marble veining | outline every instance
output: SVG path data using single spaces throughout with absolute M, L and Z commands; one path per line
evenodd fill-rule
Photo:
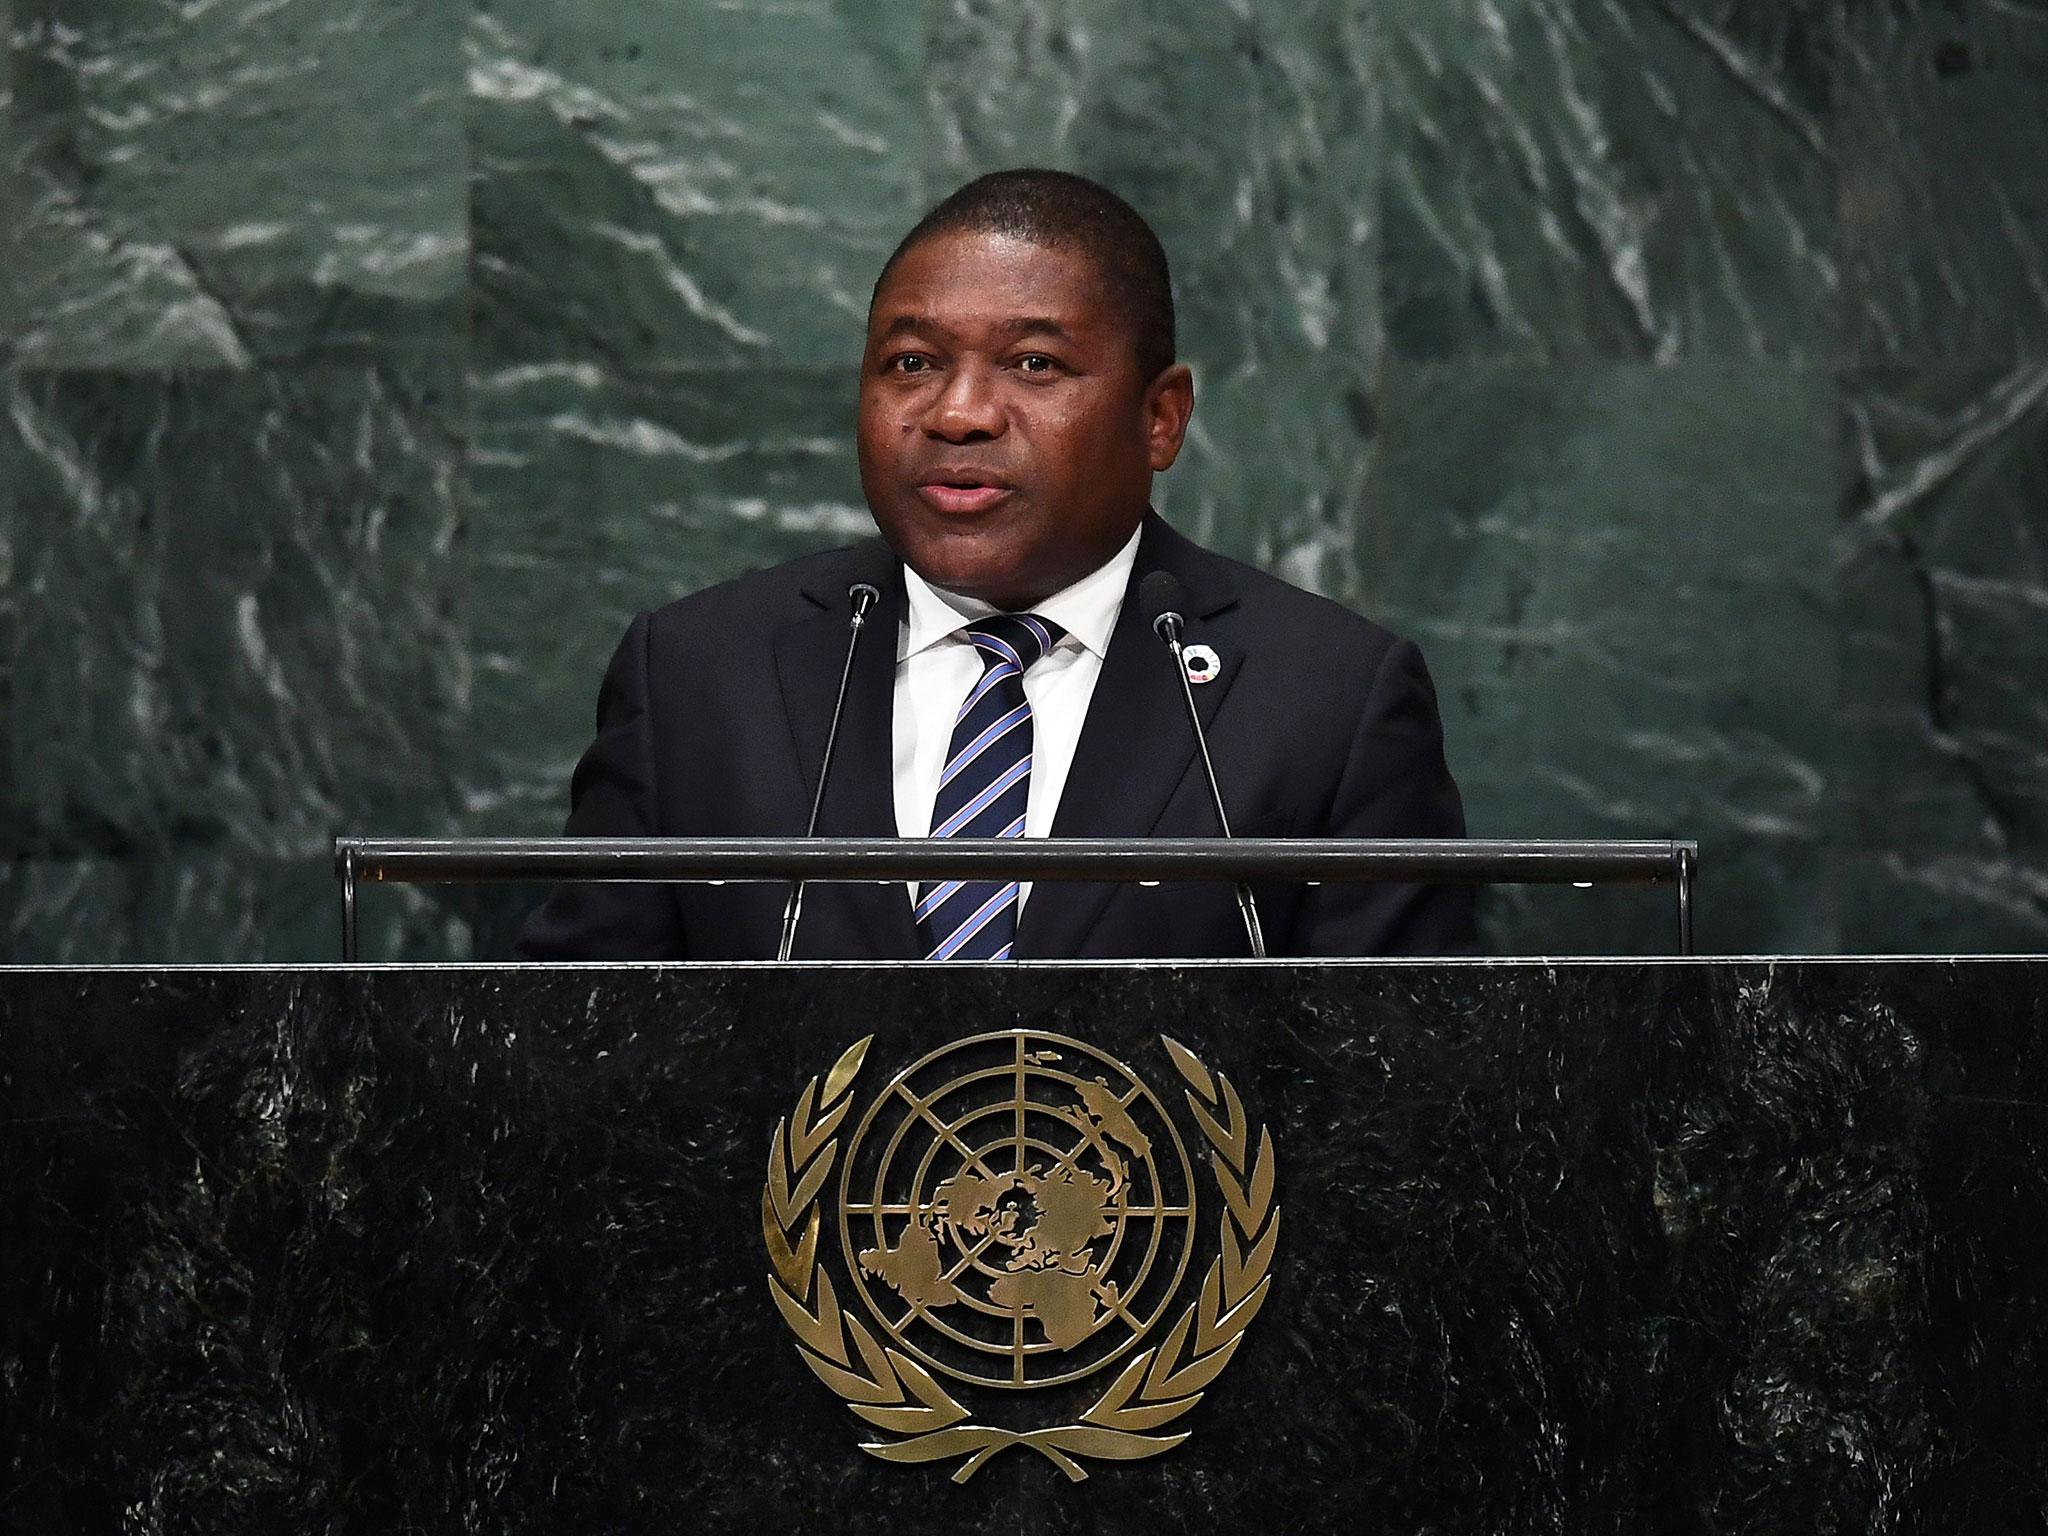
M 558 828 L 603 664 L 631 613 L 721 577 L 861 533 L 850 410 L 868 284 L 917 212 L 975 172 L 1024 160 L 1104 176 L 1156 223 L 1175 261 L 1182 342 L 1199 380 L 1194 432 L 1156 501 L 1184 531 L 1414 634 L 1432 661 L 1475 832 L 1700 839 L 1700 944 L 1718 952 L 2040 950 L 2048 945 L 2043 465 L 2048 459 L 2048 30 L 2038 0 L 1128 0 L 789 0 L 778 5 L 269 0 L 0 0 L 0 828 L 0 955 L 12 959 L 321 959 L 335 954 L 326 847 L 334 833 L 544 833 Z M 1508 890 L 1489 895 L 1482 919 L 1493 952 L 1663 952 L 1672 938 L 1665 904 L 1633 894 Z M 531 892 L 384 892 L 365 953 L 420 958 L 498 955 Z

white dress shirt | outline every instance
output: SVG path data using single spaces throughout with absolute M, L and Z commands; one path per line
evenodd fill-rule
M 984 670 L 982 652 L 963 634 L 964 625 L 998 611 L 987 604 L 931 585 L 906 565 L 907 614 L 899 628 L 893 702 L 893 780 L 896 823 L 900 836 L 929 836 L 931 814 L 959 709 Z M 1136 531 L 1106 564 L 1029 610 L 1066 630 L 1059 644 L 1024 676 L 1024 690 L 1032 711 L 1033 749 L 1024 835 L 1043 838 L 1051 829 L 1107 646 L 1134 566 L 1140 534 Z M 1020 889 L 1019 910 L 1032 889 L 1027 882 Z

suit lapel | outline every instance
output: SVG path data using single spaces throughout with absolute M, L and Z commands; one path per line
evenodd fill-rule
M 1195 766 L 1195 745 L 1167 647 L 1148 626 L 1136 597 L 1137 584 L 1152 570 L 1167 570 L 1180 579 L 1188 594 L 1189 641 L 1209 640 L 1221 654 L 1218 678 L 1194 690 L 1198 713 L 1208 729 L 1237 675 L 1242 657 L 1205 630 L 1203 623 L 1236 603 L 1236 590 L 1227 567 L 1149 513 L 1125 600 L 1116 620 L 1052 827 L 1053 837 L 1141 837 L 1151 835 L 1177 789 Z M 1046 881 L 1035 884 L 1019 922 L 1016 952 L 1020 957 L 1041 958 L 1075 955 L 1117 887 L 1112 885 Z
M 880 539 L 853 546 L 844 562 L 826 568 L 803 590 L 818 610 L 783 629 L 775 640 L 775 663 L 803 791 L 799 820 L 789 833 L 801 834 L 821 767 L 849 631 L 847 589 L 853 582 L 868 581 L 884 594 L 866 623 L 854 664 L 828 789 L 817 829 L 819 836 L 888 837 L 896 835 L 893 789 L 893 693 L 898 625 L 906 606 L 900 563 Z M 835 887 L 878 958 L 915 956 L 918 945 L 907 892 L 901 884 L 851 884 Z

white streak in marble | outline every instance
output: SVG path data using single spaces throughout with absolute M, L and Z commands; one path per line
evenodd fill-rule
M 2013 369 L 1962 411 L 1941 432 L 1936 445 L 1902 465 L 1884 464 L 1868 409 L 1853 403 L 1849 413 L 1858 459 L 1873 484 L 1873 494 L 1835 541 L 1838 566 L 1858 560 L 1913 510 L 1975 460 L 1983 451 L 2025 422 L 2048 397 L 2048 364 Z

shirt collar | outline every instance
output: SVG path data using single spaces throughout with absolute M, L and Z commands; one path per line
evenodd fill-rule
M 1123 547 L 1099 568 L 1031 608 L 1033 613 L 1065 629 L 1068 639 L 1103 657 L 1130 580 L 1143 528 L 1134 531 Z M 987 603 L 932 585 L 906 565 L 904 571 L 908 610 L 898 660 L 906 659 L 957 634 L 966 624 L 998 611 Z

